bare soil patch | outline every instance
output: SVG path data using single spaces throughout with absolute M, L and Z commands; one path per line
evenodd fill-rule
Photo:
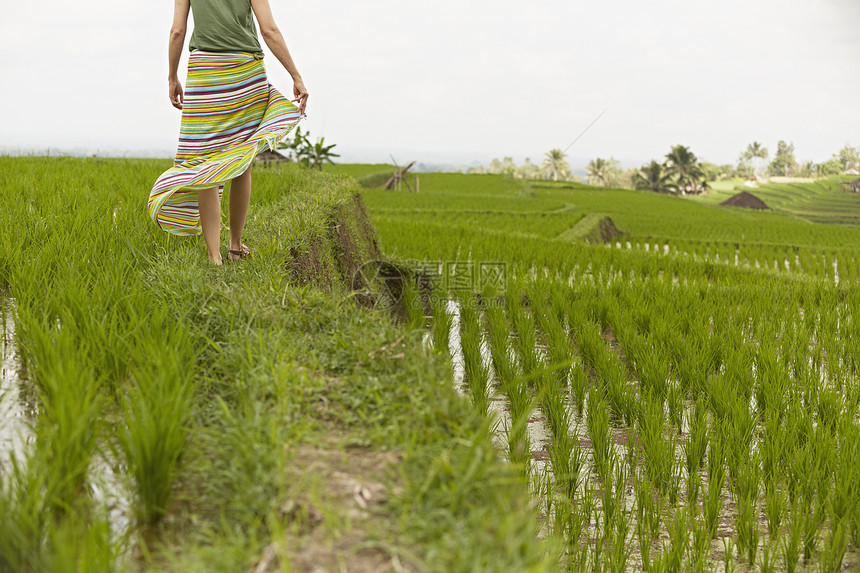
M 279 516 L 285 528 L 284 539 L 272 543 L 264 550 L 252 573 L 269 573 L 286 569 L 291 571 L 313 573 L 373 573 L 389 571 L 411 571 L 416 569 L 387 550 L 390 545 L 379 540 L 391 530 L 390 517 L 385 510 L 391 495 L 398 495 L 394 468 L 401 458 L 400 454 L 373 451 L 366 448 L 337 449 L 325 447 L 304 447 L 297 452 L 286 471 L 288 480 L 295 484 L 291 496 L 279 507 Z

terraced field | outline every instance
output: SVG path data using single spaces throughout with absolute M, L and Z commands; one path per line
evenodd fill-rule
M 427 315 L 433 347 L 452 360 L 452 380 L 477 411 L 494 421 L 497 446 L 530 487 L 541 510 L 544 535 L 563 544 L 562 571 L 856 571 L 860 544 L 860 294 L 857 252 L 860 228 L 813 222 L 782 212 L 752 212 L 645 192 L 598 189 L 573 184 L 517 181 L 498 176 L 422 174 L 420 194 L 367 189 L 363 192 L 386 250 L 420 273 L 421 279 L 406 296 L 415 312 Z M 564 239 L 537 206 L 562 204 L 568 213 L 605 214 L 630 235 L 595 245 Z M 787 207 L 809 200 L 823 220 L 824 206 L 843 199 L 824 189 L 815 191 L 769 189 L 772 203 Z M 506 212 L 520 227 L 499 225 Z
M 812 222 L 849 225 L 860 225 L 860 194 L 843 191 L 840 185 L 841 181 L 849 181 L 851 177 L 835 177 L 808 183 L 768 183 L 755 188 L 748 188 L 738 185 L 729 190 L 712 191 L 690 199 L 707 204 L 718 204 L 740 190 L 747 190 L 762 199 L 773 209 L 780 213 L 795 216 Z

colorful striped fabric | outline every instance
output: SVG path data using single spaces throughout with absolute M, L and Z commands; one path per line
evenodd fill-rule
M 261 57 L 245 53 L 214 53 L 198 51 L 191 52 L 183 104 L 179 143 L 174 166 L 159 177 L 151 191 L 148 204 L 150 216 L 163 230 L 176 235 L 196 235 L 201 233 L 197 197 L 197 190 L 218 186 L 220 195 L 226 182 L 240 175 L 248 168 L 258 152 L 274 148 L 302 118 L 298 108 L 269 84 Z

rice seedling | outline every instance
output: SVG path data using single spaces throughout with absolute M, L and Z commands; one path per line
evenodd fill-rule
M 39 385 L 41 413 L 35 427 L 36 440 L 34 465 L 45 465 L 46 486 L 48 510 L 61 514 L 71 508 L 87 486 L 87 478 L 99 428 L 97 423 L 102 406 L 102 397 L 99 393 L 99 384 L 92 371 L 75 359 L 81 351 L 74 342 L 72 325 L 59 329 L 29 314 L 28 310 L 20 309 L 18 313 L 18 332 L 28 340 L 27 352 L 37 355 L 41 358 L 30 365 L 32 375 Z
M 591 442 L 593 465 L 595 470 L 603 483 L 607 484 L 609 474 L 612 452 L 613 454 L 610 431 L 608 408 L 600 393 L 593 388 L 589 393 L 587 404 L 586 425 Z
M 618 481 L 617 477 L 619 472 L 623 472 L 623 464 L 620 463 L 614 451 L 609 455 L 608 466 L 608 470 L 609 474 L 602 485 L 601 490 L 601 514 L 602 531 L 608 543 L 614 531 L 614 525 L 619 514 L 624 511 L 623 488 L 619 491 L 614 488 Z
M 766 540 L 762 547 L 762 555 L 759 561 L 759 569 L 760 573 L 773 573 L 775 570 L 775 564 L 772 559 L 771 546 Z
M 503 391 L 507 392 L 516 379 L 516 367 L 511 358 L 510 333 L 503 309 L 496 305 L 489 305 L 486 310 L 491 362 L 496 377 Z
M 707 495 L 705 501 L 705 522 L 712 538 L 716 537 L 719 518 L 723 503 L 722 492 L 725 482 L 725 475 L 722 438 L 718 435 L 712 432 L 708 456 L 708 476 Z
M 461 301 L 460 310 L 460 339 L 464 362 L 464 372 L 465 378 L 473 404 L 477 411 L 486 415 L 489 405 L 489 372 L 484 362 L 482 351 L 483 339 L 477 311 L 472 300 Z
M 430 296 L 428 290 L 418 283 L 417 278 L 411 278 L 403 281 L 403 287 L 400 301 L 404 312 L 404 316 L 407 327 L 411 329 L 424 329 L 426 324 L 425 308 L 430 306 Z
M 433 299 L 432 309 L 433 317 L 433 346 L 436 351 L 444 356 L 448 356 L 450 345 L 450 334 L 453 318 L 447 309 L 447 299 L 436 295 Z
M 58 523 L 50 532 L 47 549 L 40 558 L 39 570 L 44 571 L 76 573 L 83 571 L 95 573 L 109 573 L 117 570 L 117 560 L 120 556 L 121 545 L 114 543 L 108 516 L 103 514 L 75 515 Z
M 515 346 L 520 363 L 522 372 L 528 374 L 537 372 L 540 367 L 540 361 L 536 351 L 536 332 L 534 322 L 530 316 L 524 311 L 518 303 L 514 303 L 510 310 L 510 319 L 516 333 Z M 530 385 L 534 386 L 536 382 L 535 377 L 528 380 Z
M 667 555 L 668 559 L 665 565 L 667 571 L 676 572 L 680 572 L 683 562 L 684 556 L 687 552 L 689 541 L 689 519 L 686 508 L 677 508 L 672 518 L 667 525 L 669 537 L 669 550 Z
M 755 564 L 755 559 L 757 554 L 760 535 L 758 520 L 758 510 L 755 498 L 747 497 L 739 498 L 737 505 L 737 511 L 735 529 L 737 536 L 737 548 L 740 555 L 746 555 L 747 563 L 751 566 Z
M 621 498 L 622 505 L 620 511 L 616 512 L 614 535 L 610 552 L 608 566 L 610 572 L 617 573 L 622 573 L 626 571 L 628 567 L 628 563 L 632 550 L 628 542 L 630 525 L 629 514 L 623 509 L 623 501 L 624 489 L 623 485 L 619 488 L 616 484 L 616 492 Z
M 583 484 L 582 495 L 578 498 L 576 508 L 568 514 L 566 537 L 569 557 L 576 569 L 584 568 L 588 561 L 589 547 L 583 541 L 591 521 L 591 517 L 595 504 L 594 491 L 589 480 L 585 479 Z
M 683 442 L 682 447 L 684 455 L 687 478 L 687 498 L 689 505 L 697 502 L 701 482 L 698 475 L 699 470 L 703 467 L 708 443 L 707 411 L 702 400 L 697 400 L 694 406 L 688 413 L 688 419 L 689 435 L 687 440 Z
M 677 494 L 676 479 L 677 474 L 673 434 L 666 437 L 663 424 L 663 409 L 660 403 L 646 397 L 641 406 L 640 415 L 638 419 L 638 431 L 642 446 L 647 474 L 653 485 L 662 495 Z M 670 504 L 674 502 L 670 498 Z
M 641 545 L 643 539 L 648 539 L 648 522 L 646 519 L 646 513 L 652 510 L 654 503 L 651 485 L 640 470 L 634 468 L 631 469 L 633 482 L 634 498 L 634 509 L 636 517 L 635 524 L 636 533 Z M 647 555 L 642 555 L 643 562 L 647 561 Z M 640 547 L 640 551 L 647 551 L 647 547 L 644 548 Z
M 801 543 L 803 536 L 807 514 L 802 510 L 800 501 L 798 499 L 792 507 L 788 521 L 788 532 L 781 537 L 783 561 L 785 569 L 788 573 L 795 573 L 800 556 Z
M 670 421 L 674 424 L 676 430 L 679 434 L 682 432 L 683 426 L 682 422 L 685 405 L 683 392 L 679 386 L 673 384 L 669 386 L 667 401 Z
M 569 424 L 553 431 L 553 441 L 550 447 L 550 457 L 556 480 L 559 488 L 569 499 L 573 499 L 580 485 L 585 459 L 585 454 L 574 434 L 569 431 L 570 424 L 569 415 L 565 412 L 557 417 Z
M 723 537 L 722 542 L 724 550 L 723 552 L 724 570 L 727 573 L 733 573 L 735 570 L 734 554 L 735 550 L 735 544 L 731 537 Z
M 134 373 L 134 385 L 129 391 L 124 403 L 124 412 L 127 421 L 125 427 L 117 436 L 119 449 L 131 475 L 136 502 L 135 511 L 138 521 L 144 525 L 153 525 L 159 522 L 167 512 L 174 484 L 178 474 L 178 465 L 184 450 L 193 395 L 193 389 L 187 367 L 178 356 L 167 354 L 158 365 L 137 368 Z
M 764 513 L 769 534 L 771 538 L 776 538 L 780 531 L 780 527 L 785 511 L 785 503 L 786 499 L 784 491 L 779 487 L 779 483 L 775 475 L 765 481 L 765 488 Z
M 803 502 L 805 517 L 803 522 L 802 539 L 803 557 L 807 562 L 812 558 L 816 551 L 820 536 L 820 527 L 824 521 L 825 517 L 824 512 L 818 507 L 811 507 L 811 503 Z
M 696 504 L 686 506 L 692 508 L 691 511 L 690 521 L 692 533 L 692 539 L 690 547 L 690 569 L 697 571 L 705 571 L 710 562 L 711 550 L 711 536 L 701 517 L 697 503 Z
M 823 573 L 835 573 L 842 570 L 844 557 L 847 547 L 847 539 L 844 525 L 841 521 L 837 521 L 832 526 L 827 536 L 820 556 L 819 565 L 819 570 Z
M 588 378 L 583 366 L 577 358 L 571 366 L 570 373 L 570 383 L 571 399 L 577 413 L 577 417 L 582 417 L 586 393 L 589 383 Z

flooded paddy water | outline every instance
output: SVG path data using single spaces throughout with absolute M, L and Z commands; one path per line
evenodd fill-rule
M 13 470 L 25 472 L 31 454 L 30 449 L 35 447 L 36 429 L 40 413 L 37 393 L 22 367 L 15 336 L 14 301 L 0 301 L 0 477 L 7 487 L 15 487 L 10 481 Z M 112 536 L 119 541 L 129 535 L 131 524 L 131 493 L 110 448 L 106 443 L 102 443 L 94 452 L 90 463 L 87 492 L 96 505 L 107 510 Z
M 21 460 L 26 445 L 32 438 L 32 425 L 36 412 L 32 394 L 21 379 L 20 365 L 15 345 L 15 332 L 11 301 L 0 301 L 0 468 L 8 468 L 13 459 Z

